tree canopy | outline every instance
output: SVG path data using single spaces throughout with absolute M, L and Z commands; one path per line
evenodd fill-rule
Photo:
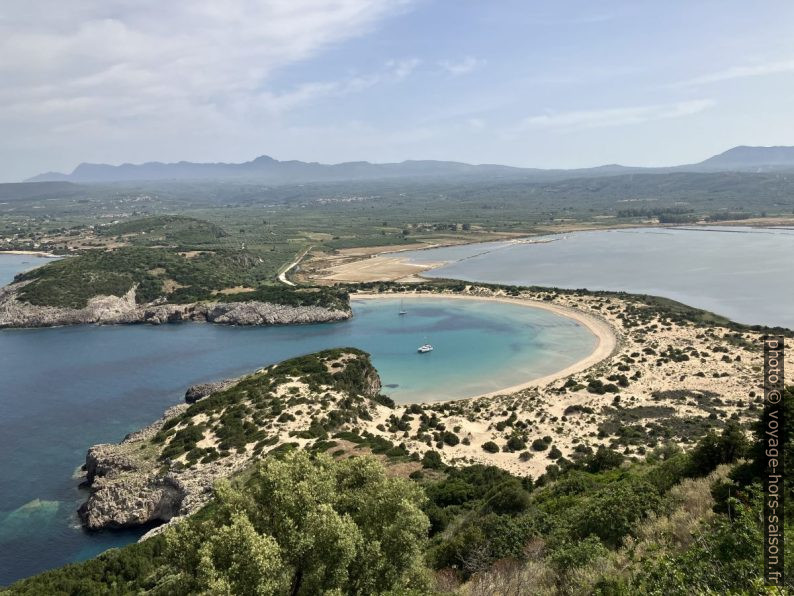
M 228 594 L 377 594 L 394 590 L 420 587 L 424 575 L 421 556 L 429 527 L 428 519 L 421 509 L 424 499 L 421 489 L 411 481 L 387 476 L 379 462 L 366 458 L 354 458 L 337 462 L 323 455 L 313 458 L 304 452 L 292 452 L 282 460 L 268 459 L 258 466 L 244 487 L 238 488 L 222 483 L 217 490 L 217 513 L 203 522 L 181 524 L 167 535 L 167 556 L 178 573 L 178 579 L 189 591 Z

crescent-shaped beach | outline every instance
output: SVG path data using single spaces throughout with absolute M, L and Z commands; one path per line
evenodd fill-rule
M 617 334 L 612 326 L 604 320 L 573 308 L 541 301 L 503 296 L 487 296 L 424 292 L 406 292 L 397 294 L 371 293 L 358 292 L 351 295 L 351 300 L 361 300 L 382 299 L 387 297 L 414 298 L 436 298 L 448 300 L 487 301 L 505 303 L 543 310 L 571 319 L 591 332 L 596 338 L 595 348 L 588 356 L 556 372 L 540 377 L 528 379 L 524 382 L 476 396 L 483 397 L 515 392 L 532 387 L 541 387 L 560 379 L 587 369 L 610 357 L 616 349 L 618 344 Z

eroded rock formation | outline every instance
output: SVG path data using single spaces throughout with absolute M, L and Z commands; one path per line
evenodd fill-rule
M 85 308 L 77 309 L 34 305 L 18 299 L 18 292 L 27 282 L 20 282 L 0 288 L 0 328 L 45 327 L 84 324 L 133 324 L 137 323 L 160 324 L 188 321 L 205 321 L 218 324 L 237 325 L 263 325 L 312 323 L 338 321 L 348 319 L 353 315 L 350 309 L 345 310 L 318 306 L 293 306 L 263 302 L 207 302 L 183 304 L 158 303 L 136 304 L 134 287 L 123 296 L 97 296 L 89 300 Z
M 383 407 L 374 400 L 381 388 L 381 382 L 366 353 L 349 348 L 320 352 L 261 369 L 248 376 L 192 386 L 186 391 L 185 402 L 167 410 L 162 418 L 142 429 L 129 434 L 120 444 L 97 444 L 87 451 L 85 484 L 92 492 L 78 511 L 85 527 L 92 530 L 126 528 L 167 521 L 196 512 L 211 498 L 216 481 L 228 477 L 283 443 L 305 446 L 325 433 L 332 433 L 346 424 L 356 424 L 358 420 L 374 420 Z M 201 400 L 214 394 L 220 398 L 204 404 Z M 306 403 L 314 403 L 309 412 Z

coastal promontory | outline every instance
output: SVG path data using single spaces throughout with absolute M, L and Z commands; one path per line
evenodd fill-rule
M 199 399 L 191 391 L 188 398 L 196 401 L 171 407 L 157 422 L 127 436 L 120 444 L 96 444 L 86 453 L 85 484 L 90 487 L 91 495 L 78 511 L 83 523 L 90 530 L 126 528 L 166 521 L 195 512 L 212 497 L 214 484 L 220 479 L 229 477 L 273 450 L 307 446 L 326 439 L 330 433 L 387 415 L 389 399 L 380 397 L 380 380 L 366 353 L 351 347 L 325 351 L 288 360 L 235 380 L 224 382 Z
M 268 278 L 269 268 L 262 269 L 259 256 L 244 250 L 181 251 L 171 248 L 126 246 L 110 250 L 98 249 L 49 263 L 42 267 L 18 275 L 10 285 L 0 289 L 0 327 L 40 327 L 81 324 L 121 324 L 142 323 L 159 324 L 186 321 L 205 321 L 218 324 L 257 325 L 311 323 L 344 320 L 351 316 L 347 293 L 338 290 L 316 287 L 288 287 Z

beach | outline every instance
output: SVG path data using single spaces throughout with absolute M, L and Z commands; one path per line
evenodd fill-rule
M 663 312 L 615 295 L 600 296 L 588 293 L 559 293 L 554 290 L 523 291 L 519 297 L 507 296 L 504 290 L 470 285 L 462 293 L 390 292 L 351 295 L 352 300 L 392 297 L 442 297 L 447 299 L 507 302 L 551 311 L 573 319 L 596 335 L 598 343 L 590 355 L 558 372 L 471 398 L 449 401 L 426 401 L 421 407 L 436 414 L 447 429 L 455 429 L 462 442 L 453 446 L 422 442 L 414 438 L 420 423 L 412 422 L 407 441 L 401 432 L 389 432 L 388 421 L 393 412 L 384 407 L 366 429 L 393 441 L 403 441 L 410 450 L 438 449 L 446 463 L 494 465 L 516 474 L 538 476 L 554 461 L 549 449 L 535 450 L 531 441 L 549 436 L 563 457 L 575 459 L 578 449 L 612 446 L 630 456 L 669 442 L 688 448 L 691 435 L 715 420 L 737 419 L 750 422 L 756 415 L 763 388 L 759 372 L 762 363 L 761 332 L 745 329 L 737 332 L 719 325 L 670 320 Z M 527 439 L 523 452 L 505 448 L 506 441 L 517 434 Z M 794 380 L 794 359 L 786 354 L 786 381 Z M 638 433 L 632 444 L 621 443 L 623 432 Z M 489 442 L 498 445 L 498 451 L 490 452 L 482 446 Z M 522 424 L 520 432 L 510 420 Z
M 595 336 L 597 343 L 592 353 L 585 358 L 557 372 L 537 378 L 529 379 L 522 383 L 484 394 L 475 397 L 485 397 L 516 392 L 533 387 L 541 387 L 589 368 L 611 356 L 617 347 L 618 341 L 615 329 L 604 320 L 570 307 L 541 301 L 503 296 L 487 296 L 444 294 L 428 292 L 406 292 L 398 294 L 400 298 L 435 298 L 500 302 L 544 310 L 573 320 L 585 327 Z M 359 292 L 351 295 L 351 300 L 382 299 L 389 294 Z
M 24 255 L 35 256 L 45 258 L 60 258 L 65 255 L 58 255 L 46 252 L 41 251 L 21 250 L 0 250 L 0 255 Z

